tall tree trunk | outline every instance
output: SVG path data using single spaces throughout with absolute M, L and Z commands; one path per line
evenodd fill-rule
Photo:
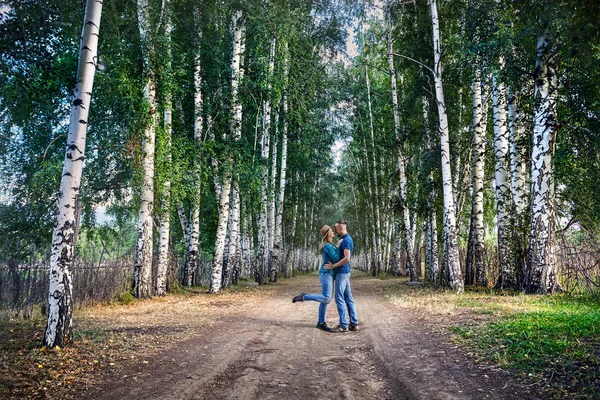
M 229 257 L 231 247 L 234 246 L 234 254 L 237 249 L 236 241 L 229 241 L 229 245 L 227 254 L 225 251 L 227 240 L 232 238 L 233 234 L 227 235 L 228 226 L 230 223 L 233 231 L 233 222 L 235 219 L 230 213 L 231 202 L 230 198 L 233 190 L 235 200 L 238 191 L 237 184 L 237 179 L 233 179 L 233 173 L 234 157 L 231 152 L 227 161 L 228 168 L 224 168 L 224 176 L 223 183 L 220 189 L 219 212 L 219 221 L 217 227 L 217 233 L 213 257 L 210 293 L 218 293 L 221 289 L 223 281 L 223 265 L 226 257 Z M 242 106 L 239 103 L 238 96 L 240 73 L 242 42 L 243 44 L 244 16 L 242 11 L 238 9 L 234 13 L 232 17 L 232 29 L 234 41 L 233 46 L 233 55 L 231 64 L 232 74 L 232 97 L 233 111 L 231 131 L 234 141 L 238 141 L 241 134 Z M 239 201 L 237 201 L 238 213 L 236 224 L 239 230 Z
M 149 5 L 147 0 L 137 0 L 137 12 L 139 29 L 142 45 L 142 52 L 144 60 L 144 77 L 145 81 L 144 96 L 150 117 L 144 129 L 142 140 L 142 162 L 143 178 L 140 202 L 140 209 L 138 219 L 138 229 L 134 266 L 134 295 L 138 298 L 144 298 L 151 297 L 153 242 L 153 223 L 152 214 L 153 210 L 154 180 L 155 138 L 156 114 L 156 103 L 155 84 L 150 63 L 152 44 L 150 37 L 150 20 Z
M 472 87 L 473 97 L 473 114 L 472 159 L 473 163 L 472 182 L 472 199 L 470 224 L 465 273 L 465 283 L 469 285 L 478 284 L 485 284 L 484 265 L 484 221 L 483 217 L 484 193 L 484 170 L 486 138 L 485 140 L 487 102 L 482 97 L 482 90 L 481 69 L 478 63 L 474 66 Z
M 283 231 L 282 227 L 283 219 L 283 211 L 285 196 L 286 174 L 287 169 L 288 115 L 288 99 L 287 92 L 289 68 L 289 61 L 288 44 L 286 41 L 284 48 L 284 90 L 282 98 L 283 123 L 282 128 L 281 159 L 279 189 L 277 201 L 277 210 L 275 222 L 275 234 L 273 250 L 273 263 L 277 265 L 280 261 L 281 250 L 283 246 Z M 285 277 L 289 277 L 286 270 Z
M 557 112 L 556 108 L 558 87 L 557 62 L 557 52 L 553 39 L 546 33 L 538 38 L 536 66 L 534 75 L 535 79 L 535 97 L 533 131 L 533 143 L 531 173 L 531 227 L 528 275 L 525 288 L 528 293 L 552 293 L 558 286 L 556 264 L 555 219 L 555 193 L 553 172 L 555 144 L 557 129 Z
M 241 140 L 242 128 L 243 106 L 239 98 L 239 88 L 244 75 L 244 69 L 243 65 L 245 48 L 245 28 L 244 15 L 240 12 L 234 16 L 236 27 L 235 33 L 231 67 L 232 71 L 232 120 L 230 128 L 234 142 L 238 142 Z M 238 268 L 240 253 L 240 246 L 239 248 L 241 226 L 240 215 L 240 207 L 241 205 L 239 187 L 239 177 L 235 174 L 232 184 L 231 197 L 232 205 L 230 215 L 227 259 L 224 283 L 225 287 L 230 285 L 235 269 Z
M 461 272 L 456 227 L 456 217 L 452 183 L 451 162 L 449 143 L 449 129 L 443 89 L 441 57 L 441 43 L 436 0 L 429 0 L 431 10 L 432 20 L 434 55 L 434 76 L 439 119 L 439 124 L 441 148 L 442 175 L 444 199 L 443 250 L 445 254 L 443 258 L 447 264 L 448 268 L 450 287 L 459 293 L 462 293 L 464 289 L 464 283 Z
M 276 37 L 272 38 L 267 75 L 267 92 L 265 101 L 263 103 L 263 120 L 261 136 L 261 154 L 263 177 L 263 182 L 261 192 L 261 208 L 259 226 L 259 238 L 258 236 L 259 248 L 258 257 L 260 277 L 258 283 L 262 285 L 265 276 L 268 270 L 268 266 L 270 250 L 269 245 L 269 227 L 268 222 L 269 170 L 267 166 L 268 162 L 270 143 L 271 108 L 272 75 L 274 68 L 275 49 Z
M 166 68 L 167 80 L 164 109 L 164 122 L 166 154 L 166 162 L 164 166 L 167 177 L 162 188 L 161 207 L 161 212 L 159 216 L 159 236 L 156 287 L 155 294 L 161 296 L 166 295 L 166 280 L 169 263 L 170 216 L 171 183 L 172 145 L 172 99 L 170 79 L 172 73 L 171 68 L 171 59 L 172 55 L 171 46 L 171 35 L 172 27 L 170 15 L 170 4 L 169 0 L 165 0 L 164 4 L 165 20 L 165 37 L 167 41 L 166 62 Z
M 274 130 L 273 141 L 271 145 L 272 154 L 271 155 L 271 171 L 269 183 L 269 193 L 268 216 L 269 238 L 269 246 L 270 250 L 269 255 L 269 282 L 277 282 L 278 267 L 277 264 L 277 258 L 274 254 L 275 236 L 275 231 L 276 199 L 275 193 L 277 169 L 278 149 L 278 142 L 279 126 L 278 122 L 279 118 L 279 108 L 276 101 L 276 108 L 274 121 L 275 125 Z
M 377 178 L 377 166 L 375 148 L 375 139 L 373 119 L 371 93 L 371 89 L 368 66 L 365 66 L 365 76 L 367 88 L 367 93 L 369 116 L 369 128 L 370 137 L 371 157 L 369 157 L 368 151 L 365 155 L 367 160 L 371 158 L 371 180 L 370 185 L 374 188 L 370 191 L 374 197 L 370 197 L 373 209 L 373 234 L 374 262 L 374 275 L 379 274 L 381 267 L 381 217 L 379 205 L 379 188 Z M 364 47 L 364 32 L 362 37 Z
M 519 279 L 512 254 L 513 250 L 512 237 L 511 209 L 512 202 L 510 188 L 509 165 L 509 136 L 507 118 L 507 108 L 506 87 L 497 71 L 493 76 L 492 81 L 493 89 L 494 141 L 496 197 L 498 237 L 498 255 L 499 277 L 495 287 L 502 288 L 517 288 Z M 504 59 L 499 60 L 500 70 L 504 70 Z
M 194 157 L 194 187 L 192 193 L 192 209 L 187 233 L 188 241 L 184 271 L 184 285 L 189 286 L 193 286 L 193 274 L 198 264 L 199 256 L 200 207 L 201 179 L 201 159 L 199 146 L 203 139 L 203 112 L 204 104 L 202 94 L 202 75 L 201 52 L 202 37 L 201 20 L 201 12 L 200 5 L 197 3 L 194 9 L 195 43 L 194 66 L 194 142 L 196 147 Z
M 525 268 L 528 243 L 528 198 L 529 192 L 526 181 L 526 151 L 527 147 L 525 141 L 524 114 L 519 108 L 519 99 L 517 94 L 510 87 L 507 89 L 508 99 L 508 107 L 510 154 L 511 182 L 512 204 L 511 209 L 513 217 L 515 265 L 522 275 Z
M 44 337 L 44 345 L 48 347 L 63 346 L 72 339 L 72 314 L 73 310 L 71 269 L 74 253 L 74 234 L 76 222 L 75 215 L 83 169 L 87 123 L 97 59 L 98 38 L 102 8 L 102 2 L 98 0 L 87 0 L 80 42 L 79 58 L 76 83 L 73 95 L 66 151 L 59 192 L 56 216 L 52 237 L 49 284 L 48 311 L 47 324 Z

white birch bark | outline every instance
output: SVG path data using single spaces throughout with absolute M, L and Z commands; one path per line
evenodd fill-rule
M 185 232 L 187 240 L 186 255 L 184 270 L 184 285 L 191 286 L 194 284 L 193 280 L 194 272 L 198 264 L 199 256 L 200 212 L 200 176 L 201 162 L 198 147 L 203 140 L 203 110 L 204 106 L 202 92 L 202 74 L 201 51 L 202 40 L 201 17 L 201 12 L 200 5 L 198 3 L 194 8 L 195 41 L 194 70 L 194 142 L 196 146 L 196 153 L 194 156 L 194 187 L 192 191 L 192 199 L 191 203 L 192 207 L 189 223 Z
M 456 213 L 453 194 L 452 181 L 450 148 L 449 147 L 449 129 L 443 89 L 441 57 L 441 43 L 436 0 L 429 0 L 431 11 L 432 21 L 434 56 L 434 75 L 439 122 L 441 149 L 442 172 L 444 207 L 443 248 L 445 255 L 444 259 L 448 266 L 449 280 L 451 288 L 461 294 L 464 289 L 464 283 L 461 272 L 456 227 Z
M 230 253 L 225 254 L 226 240 L 231 239 L 232 235 L 227 235 L 228 225 L 233 221 L 233 217 L 230 217 L 230 208 L 231 204 L 230 200 L 232 189 L 232 173 L 231 168 L 225 168 L 223 183 L 220 188 L 219 213 L 219 220 L 217 228 L 217 233 L 213 257 L 210 293 L 217 293 L 221 290 L 222 284 L 224 258 L 229 256 Z M 241 136 L 241 125 L 242 109 L 238 99 L 238 94 L 240 71 L 240 64 L 243 24 L 243 14 L 241 10 L 236 10 L 232 17 L 233 54 L 231 66 L 232 68 L 232 88 L 233 92 L 232 101 L 233 106 L 232 133 L 234 140 L 239 140 L 238 131 Z M 234 162 L 233 153 L 228 158 L 227 165 L 232 167 Z M 236 243 L 229 240 L 229 250 L 232 246 L 236 248 Z M 237 183 L 233 183 L 233 193 L 237 192 Z M 237 229 L 239 229 L 239 216 L 238 218 Z M 238 214 L 239 212 L 239 202 L 238 204 Z
M 484 221 L 483 217 L 484 193 L 484 170 L 486 141 L 485 136 L 486 124 L 484 108 L 487 108 L 487 104 L 482 97 L 482 90 L 481 69 L 477 63 L 473 71 L 472 94 L 473 103 L 472 150 L 473 171 L 472 174 L 472 200 L 469 235 L 467 253 L 465 283 L 469 285 L 485 283 L 484 268 Z
M 283 209 L 285 197 L 286 175 L 287 170 L 288 116 L 288 103 L 287 90 L 289 69 L 288 52 L 288 43 L 286 42 L 284 46 L 284 91 L 282 97 L 282 107 L 283 117 L 282 132 L 281 155 L 279 189 L 277 199 L 277 209 L 275 221 L 275 229 L 273 251 L 273 261 L 276 265 L 281 262 L 280 258 L 283 247 L 283 229 L 282 225 L 283 219 Z M 286 269 L 283 276 L 289 277 Z
M 508 108 L 510 155 L 511 183 L 512 202 L 511 209 L 513 217 L 515 262 L 515 266 L 521 274 L 526 263 L 526 258 L 529 236 L 527 220 L 528 202 L 529 191 L 527 187 L 526 174 L 526 152 L 525 135 L 524 114 L 519 108 L 519 96 L 509 87 L 507 88 L 508 102 Z
M 63 346 L 72 339 L 72 315 L 73 309 L 71 268 L 73 261 L 76 218 L 75 216 L 84 162 L 87 120 L 90 107 L 97 57 L 99 31 L 102 8 L 102 0 L 87 0 L 82 29 L 76 83 L 73 95 L 65 157 L 59 191 L 56 218 L 53 229 L 50 268 L 47 324 L 44 337 L 44 345 L 48 347 Z
M 153 223 L 152 214 L 153 210 L 154 180 L 155 137 L 156 115 L 156 99 L 154 78 L 152 77 L 150 61 L 151 41 L 150 36 L 149 6 L 147 0 L 137 0 L 137 13 L 139 29 L 142 45 L 142 52 L 144 60 L 144 76 L 145 80 L 144 95 L 150 117 L 144 130 L 142 140 L 142 164 L 143 178 L 140 202 L 140 209 L 138 219 L 138 232 L 134 264 L 134 295 L 138 298 L 151 297 L 151 282 L 153 246 Z
M 158 249 L 157 272 L 155 293 L 159 296 L 166 295 L 166 280 L 169 263 L 170 216 L 170 200 L 171 196 L 170 167 L 172 163 L 172 96 L 170 87 L 167 87 L 166 91 L 164 109 L 164 117 L 165 140 L 167 158 L 165 167 L 167 168 L 167 178 L 162 189 L 163 190 L 161 202 L 161 215 L 159 215 L 159 238 Z M 170 15 L 170 4 L 169 0 L 165 0 L 163 4 L 165 15 L 165 37 L 167 41 L 166 68 L 166 73 L 171 75 L 171 35 L 172 27 Z
M 269 247 L 270 251 L 269 256 L 269 282 L 277 282 L 278 269 L 277 258 L 274 253 L 275 235 L 276 195 L 275 197 L 278 152 L 278 142 L 279 126 L 278 122 L 279 118 L 279 110 L 277 105 L 276 107 L 274 122 L 275 125 L 274 130 L 273 140 L 271 144 L 271 171 L 269 183 L 268 225 L 269 233 Z
M 244 16 L 242 12 L 238 10 L 234 15 L 234 43 L 233 47 L 231 68 L 232 72 L 232 115 L 231 130 L 234 142 L 239 142 L 241 138 L 242 128 L 243 107 L 239 97 L 239 88 L 244 75 L 243 61 L 245 48 L 245 29 Z M 230 284 L 234 274 L 234 270 L 239 267 L 240 246 L 239 246 L 241 225 L 240 216 L 240 204 L 239 179 L 235 173 L 232 182 L 231 199 L 232 203 L 231 208 L 229 226 L 229 232 L 227 253 L 226 272 L 224 275 L 224 283 L 227 288 Z
M 519 97 L 510 87 L 507 88 L 508 100 L 508 110 L 510 141 L 510 158 L 511 180 L 511 188 L 513 204 L 513 208 L 516 218 L 520 219 L 523 214 L 526 213 L 528 204 L 528 190 L 526 186 L 526 146 L 522 143 L 525 139 L 525 131 L 523 121 L 524 117 L 523 113 L 519 108 Z
M 221 193 L 219 203 L 219 216 L 216 235 L 216 239 L 213 257 L 210 291 L 212 293 L 217 293 L 221 290 L 224 253 L 230 205 L 231 179 L 231 175 L 230 171 L 225 171 L 224 181 L 221 189 Z M 228 160 L 230 164 L 234 161 L 231 156 Z
M 269 170 L 267 166 L 270 149 L 271 104 L 271 99 L 272 83 L 271 79 L 274 68 L 275 48 L 276 40 L 274 36 L 272 39 L 268 66 L 267 75 L 267 91 L 266 98 L 263 103 L 263 116 L 261 138 L 261 155 L 263 178 L 263 182 L 261 190 L 261 208 L 259 220 L 259 231 L 258 240 L 259 244 L 258 261 L 260 277 L 258 283 L 262 284 L 268 271 L 268 267 L 270 251 L 269 228 L 268 224 Z
M 499 278 L 496 284 L 497 288 L 516 288 L 518 283 L 514 262 L 512 239 L 511 208 L 512 202 L 510 189 L 509 164 L 509 137 L 507 117 L 507 106 L 506 87 L 498 72 L 493 75 L 492 81 L 493 89 L 492 97 L 493 105 L 494 135 L 495 175 L 495 188 L 497 213 Z M 501 57 L 499 61 L 500 70 L 504 69 L 504 61 Z
M 376 172 L 376 160 L 374 152 L 374 128 L 372 108 L 371 89 L 368 66 L 365 65 L 365 79 L 367 90 L 367 103 L 369 115 L 369 127 L 372 147 L 373 151 L 372 158 L 370 157 L 365 144 L 365 160 L 371 159 L 371 164 L 368 170 L 370 175 L 369 186 L 369 195 L 372 211 L 372 223 L 370 227 L 366 227 L 371 231 L 372 243 L 371 247 L 372 257 L 372 275 L 376 276 L 381 268 L 381 249 L 380 236 L 378 229 L 380 226 L 379 200 Z M 361 38 L 364 49 L 365 44 L 364 35 L 364 25 L 361 23 Z
M 530 293 L 550 293 L 557 289 L 558 285 L 556 273 L 555 212 L 555 193 L 553 172 L 555 144 L 557 128 L 557 98 L 558 86 L 557 63 L 557 51 L 548 33 L 538 37 L 536 66 L 534 75 L 535 79 L 535 98 L 533 128 L 533 147 L 531 161 L 531 227 L 528 278 L 526 284 L 526 291 Z

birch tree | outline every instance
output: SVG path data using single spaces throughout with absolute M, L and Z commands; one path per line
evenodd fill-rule
M 236 27 L 240 27 L 235 30 L 234 44 L 232 58 L 232 107 L 233 113 L 230 129 L 232 133 L 234 142 L 240 142 L 242 133 L 242 125 L 243 107 L 239 97 L 239 88 L 244 75 L 244 68 L 243 63 L 245 48 L 245 29 L 244 16 L 241 12 L 237 17 Z M 234 271 L 238 266 L 241 245 L 240 240 L 241 225 L 240 216 L 240 208 L 239 175 L 235 174 L 232 184 L 232 189 L 231 198 L 232 204 L 230 216 L 230 232 L 226 272 L 224 275 L 225 286 L 229 286 Z
M 225 246 L 227 238 L 227 230 L 230 213 L 230 197 L 232 189 L 232 177 L 233 173 L 232 168 L 234 162 L 234 158 L 231 152 L 227 161 L 227 165 L 224 169 L 224 177 L 220 192 L 219 209 L 219 218 L 217 229 L 216 241 L 213 255 L 213 259 L 210 292 L 217 293 L 221 290 L 222 284 L 222 276 Z M 232 18 L 232 35 L 234 42 L 233 56 L 231 61 L 234 90 L 236 97 L 234 101 L 234 114 L 232 126 L 234 134 L 237 135 L 238 129 L 241 134 L 241 126 L 238 128 L 237 117 L 241 122 L 242 112 L 241 104 L 238 109 L 237 93 L 239 82 L 236 78 L 239 74 L 242 38 L 243 22 L 243 12 L 238 9 L 234 11 Z
M 282 96 L 282 116 L 283 118 L 281 144 L 281 158 L 279 180 L 279 188 L 277 200 L 277 209 L 275 221 L 275 230 L 273 250 L 273 263 L 277 266 L 280 262 L 281 251 L 283 247 L 283 211 L 284 207 L 287 165 L 288 131 L 288 87 L 289 65 L 289 53 L 288 42 L 285 42 L 284 49 L 284 90 Z M 286 270 L 285 276 L 289 277 Z
M 554 39 L 548 31 L 537 39 L 537 57 L 534 74 L 535 78 L 533 132 L 533 148 L 531 158 L 531 225 L 528 274 L 525 288 L 528 293 L 551 293 L 558 287 L 556 263 L 555 222 L 555 192 L 553 171 L 555 142 L 557 129 L 557 100 L 558 90 L 557 51 Z
M 202 92 L 202 86 L 203 82 L 201 53 L 202 45 L 202 28 L 201 24 L 202 16 L 200 3 L 196 3 L 194 10 L 195 46 L 194 61 L 194 143 L 196 147 L 193 161 L 194 169 L 194 188 L 192 188 L 192 199 L 191 203 L 192 207 L 189 223 L 186 230 L 187 242 L 185 263 L 184 270 L 184 285 L 189 286 L 193 286 L 193 273 L 198 263 L 199 254 L 200 221 L 201 179 L 200 175 L 201 163 L 201 158 L 199 150 L 199 146 L 203 139 L 203 131 L 204 119 L 203 115 L 204 103 Z
M 473 70 L 472 93 L 473 106 L 472 145 L 472 160 L 473 164 L 472 183 L 472 202 L 466 264 L 465 283 L 469 285 L 475 284 L 486 285 L 486 278 L 484 272 L 485 253 L 484 240 L 484 171 L 486 140 L 485 136 L 487 117 L 487 104 L 486 95 L 482 88 L 482 74 L 479 60 L 477 60 Z
M 275 48 L 276 40 L 273 36 L 271 43 L 270 51 L 268 61 L 268 67 L 266 77 L 267 82 L 266 89 L 266 97 L 263 103 L 263 115 L 261 137 L 261 156 L 263 180 L 261 190 L 261 208 L 259 222 L 259 227 L 258 244 L 259 242 L 258 261 L 259 269 L 258 274 L 259 278 L 258 283 L 262 284 L 268 270 L 268 263 L 270 258 L 269 239 L 268 211 L 269 181 L 268 159 L 270 151 L 271 104 L 271 97 L 272 83 L 271 79 L 274 68 Z
M 170 223 L 170 212 L 171 188 L 170 173 L 172 161 L 172 101 L 171 86 L 169 80 L 172 65 L 171 34 L 172 29 L 170 4 L 169 0 L 165 0 L 163 4 L 163 11 L 165 14 L 165 30 L 164 32 L 166 44 L 166 64 L 165 73 L 167 79 L 163 117 L 164 119 L 164 136 L 166 157 L 165 170 L 166 178 L 161 191 L 161 212 L 159 216 L 159 232 L 158 255 L 156 284 L 155 293 L 160 296 L 166 295 L 166 278 L 168 269 L 169 259 Z
M 513 217 L 514 236 L 513 243 L 515 254 L 515 267 L 521 270 L 525 263 L 526 253 L 526 249 L 528 245 L 528 235 L 527 216 L 529 203 L 528 199 L 529 191 L 527 187 L 526 172 L 526 155 L 524 113 L 520 108 L 519 101 L 519 95 L 511 87 L 507 87 L 508 105 L 508 120 L 510 155 L 510 169 L 512 201 L 511 210 Z
M 500 75 L 504 67 L 504 60 L 500 57 L 499 64 L 499 71 L 493 74 L 492 80 L 493 92 L 492 99 L 493 103 L 494 127 L 495 182 L 498 237 L 498 264 L 501 271 L 496 286 L 500 288 L 516 288 L 518 284 L 517 272 L 514 264 L 512 239 L 511 208 L 512 202 L 510 189 L 509 164 L 509 136 L 507 122 L 507 108 L 506 87 Z
M 399 180 L 399 192 L 401 207 L 402 207 L 404 239 L 407 255 L 407 259 L 406 266 L 411 282 L 418 281 L 419 273 L 416 269 L 414 254 L 414 237 L 411 222 L 407 196 L 407 181 L 405 169 L 405 159 L 403 147 L 402 129 L 400 119 L 395 71 L 393 57 L 392 28 L 390 4 L 388 1 L 387 14 L 387 38 L 388 54 L 387 54 L 391 84 L 392 104 L 394 119 L 394 126 L 396 142 L 397 156 L 397 169 Z
M 444 211 L 443 226 L 443 251 L 446 255 L 442 258 L 448 267 L 450 284 L 453 290 L 462 293 L 464 289 L 464 283 L 461 272 L 456 227 L 456 216 L 452 185 L 452 176 L 450 159 L 449 134 L 449 129 L 443 88 L 441 56 L 441 42 L 438 16 L 436 0 L 429 0 L 431 12 L 432 21 L 434 56 L 434 76 L 436 96 L 439 119 L 439 125 L 441 148 L 442 176 L 443 184 Z
M 137 0 L 137 8 L 138 26 L 141 40 L 143 60 L 144 88 L 143 94 L 147 109 L 148 116 L 143 130 L 142 143 L 142 183 L 138 221 L 138 230 L 134 263 L 134 295 L 138 298 L 144 298 L 151 297 L 153 241 L 153 220 L 152 216 L 154 200 L 154 169 L 155 147 L 156 105 L 156 90 L 154 78 L 152 74 L 151 65 L 152 40 L 150 36 L 150 12 L 148 0 Z
M 80 188 L 85 152 L 86 132 L 95 72 L 97 64 L 99 30 L 102 10 L 102 0 L 87 0 L 80 40 L 79 58 L 77 70 L 76 84 L 73 93 L 65 157 L 60 184 L 56 217 L 52 237 L 52 246 L 51 250 L 47 323 L 44 338 L 44 345 L 48 347 L 63 346 L 72 339 L 72 315 L 73 309 L 71 269 L 74 255 L 75 212 Z

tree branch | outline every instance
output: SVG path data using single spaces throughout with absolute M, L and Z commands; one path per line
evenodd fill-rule
M 427 69 L 428 70 L 435 76 L 435 73 L 432 68 L 414 59 L 404 55 L 393 53 L 391 54 L 394 56 L 395 56 L 403 58 L 413 62 Z

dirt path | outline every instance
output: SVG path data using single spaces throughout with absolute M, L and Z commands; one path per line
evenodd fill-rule
M 184 341 L 120 372 L 106 377 L 106 384 L 92 393 L 90 398 L 105 399 L 359 399 L 524 399 L 536 397 L 511 381 L 506 373 L 483 370 L 471 364 L 460 352 L 432 329 L 407 313 L 394 308 L 381 295 L 383 285 L 398 284 L 396 280 L 382 281 L 353 272 L 352 286 L 361 325 L 361 331 L 338 334 L 329 334 L 315 329 L 317 306 L 316 302 L 291 303 L 291 297 L 301 291 L 318 292 L 319 286 L 316 277 L 302 277 L 282 282 L 275 290 L 275 295 L 264 299 L 256 298 L 256 303 L 237 313 L 231 313 L 215 322 L 207 333 Z M 333 301 L 328 310 L 328 322 L 330 326 L 337 324 L 337 309 Z

